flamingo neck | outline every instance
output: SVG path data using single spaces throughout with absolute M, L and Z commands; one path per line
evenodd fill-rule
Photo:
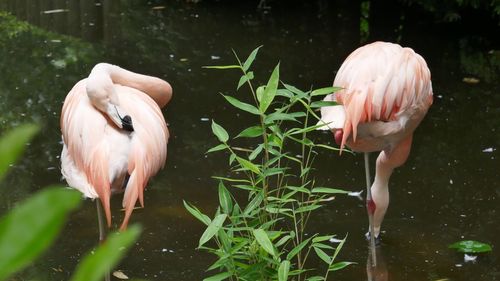
M 109 76 L 113 83 L 134 88 L 145 93 L 151 97 L 160 107 L 164 107 L 170 100 L 172 96 L 172 88 L 169 83 L 161 79 L 152 76 L 144 75 L 132 72 L 111 64 L 105 63 L 99 63 L 93 68 L 89 78 L 94 75 L 105 75 Z

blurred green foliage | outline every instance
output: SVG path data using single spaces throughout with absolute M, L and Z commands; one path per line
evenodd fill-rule
M 81 194 L 77 191 L 60 187 L 47 187 L 18 204 L 4 216 L 0 220 L 0 280 L 5 280 L 10 276 L 26 267 L 52 245 L 63 227 L 70 212 L 74 210 L 79 206 L 81 199 Z M 119 261 L 140 234 L 140 227 L 132 226 L 127 231 L 114 234 L 107 240 L 94 252 L 89 254 L 83 258 L 71 280 L 97 281 L 102 279 L 105 273 Z M 26 145 L 34 136 L 40 127 L 35 125 L 30 124 L 19 126 L 0 138 L 0 180 L 7 171 L 7 167 L 11 166 L 22 153 Z

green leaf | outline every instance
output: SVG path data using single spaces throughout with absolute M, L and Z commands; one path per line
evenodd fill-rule
M 209 225 L 211 221 L 211 219 L 200 211 L 200 210 L 183 200 L 183 203 L 186 209 L 196 218 L 206 225 Z
M 309 242 L 312 238 L 312 237 L 309 238 L 303 241 L 289 252 L 286 259 L 289 260 L 290 260 L 302 250 Z
M 326 279 L 322 276 L 314 276 L 307 278 L 306 281 L 323 281 Z
M 202 68 L 209 69 L 241 69 L 241 66 L 237 65 L 227 65 L 225 66 L 202 66 Z
M 52 244 L 63 226 L 70 211 L 74 209 L 79 205 L 81 198 L 81 194 L 75 190 L 71 190 L 60 187 L 50 187 L 42 190 L 18 205 L 0 220 L 0 280 L 4 280 L 11 274 L 21 269 L 29 264 L 38 256 Z M 35 133 L 31 131 L 31 135 Z
M 298 122 L 296 118 L 293 114 L 289 114 L 285 113 L 276 112 L 271 114 L 267 115 L 264 121 L 266 124 L 271 123 L 278 120 L 280 121 L 283 120 L 293 121 Z
M 233 205 L 231 196 L 229 192 L 224 185 L 222 181 L 219 182 L 218 190 L 220 206 L 221 206 L 224 213 L 229 214 L 231 213 Z
M 211 239 L 219 230 L 222 226 L 227 216 L 227 214 L 220 214 L 215 217 L 204 232 L 200 238 L 198 248 L 199 248 Z
M 332 260 L 323 250 L 317 247 L 313 247 L 318 257 L 322 259 L 326 264 L 330 264 Z
M 311 96 L 324 96 L 330 94 L 334 92 L 336 92 L 342 89 L 343 88 L 337 87 L 331 86 L 333 87 L 328 87 L 317 89 L 312 91 Z
M 226 149 L 227 148 L 229 147 L 225 144 L 220 144 L 218 145 L 214 147 L 213 147 L 206 152 L 206 153 L 210 153 Z
M 276 94 L 279 81 L 279 66 L 280 64 L 278 63 L 271 75 L 265 88 L 259 101 L 260 102 L 259 107 L 259 109 L 261 113 L 265 113 L 268 108 L 274 99 L 274 98 Z
M 309 212 L 317 209 L 323 206 L 321 205 L 308 205 L 304 206 L 297 208 L 294 212 L 298 214 L 299 213 L 305 212 Z
M 492 247 L 488 244 L 472 240 L 466 240 L 462 241 L 458 241 L 448 246 L 450 247 L 448 248 L 455 249 L 459 252 L 466 253 L 481 253 L 488 252 L 492 251 Z
M 230 96 L 223 95 L 224 98 L 231 104 L 235 107 L 241 110 L 251 113 L 251 114 L 260 115 L 260 113 L 258 109 L 254 106 L 250 104 L 242 102 L 235 98 Z
M 11 164 L 13 164 L 23 152 L 26 146 L 26 143 L 29 142 L 38 131 L 39 127 L 33 124 L 26 124 L 15 128 L 3 135 L 0 139 L 0 182 Z
M 324 187 L 316 187 L 311 190 L 312 193 L 317 193 L 334 194 L 347 194 L 351 191 L 340 190 L 342 189 L 336 189 Z
M 252 231 L 256 239 L 259 244 L 264 250 L 270 254 L 275 257 L 277 257 L 274 247 L 267 234 L 265 230 L 261 229 L 256 229 Z
M 329 106 L 334 106 L 338 105 L 338 103 L 334 101 L 318 101 L 311 103 L 310 107 L 313 108 L 317 108 Z
M 255 48 L 248 57 L 244 63 L 242 68 L 245 73 L 248 70 L 255 59 L 256 56 L 259 50 L 262 46 L 258 46 L 260 47 Z
M 242 137 L 246 137 L 251 138 L 261 136 L 263 135 L 263 131 L 261 126 L 252 126 L 254 127 L 249 127 L 245 129 L 236 136 L 236 138 Z
M 237 86 L 237 90 L 245 83 L 248 81 L 252 80 L 254 77 L 254 76 L 253 72 L 249 72 L 246 74 L 241 76 Z
M 281 281 L 285 281 L 288 279 L 288 275 L 290 267 L 290 261 L 286 260 L 285 260 L 281 262 L 281 263 L 278 270 L 278 280 Z
M 218 281 L 227 279 L 229 277 L 233 275 L 229 272 L 222 272 L 224 273 L 220 273 L 207 278 L 203 279 L 203 281 Z
M 255 148 L 249 156 L 248 155 L 249 160 L 254 160 L 262 151 L 264 146 L 265 145 L 261 144 L 256 147 L 258 148 Z
M 249 214 L 255 209 L 258 207 L 259 207 L 263 200 L 263 195 L 260 193 L 258 193 L 250 202 L 247 206 L 243 212 L 244 215 L 248 215 Z
M 328 270 L 331 271 L 335 271 L 340 270 L 352 264 L 357 264 L 354 262 L 347 262 L 343 261 L 345 262 L 338 262 L 331 265 L 330 265 Z
M 212 130 L 214 134 L 221 142 L 225 143 L 228 141 L 229 137 L 227 132 L 223 127 L 219 125 L 213 120 L 212 121 Z
M 258 166 L 249 161 L 245 159 L 240 157 L 236 157 L 236 159 L 242 168 L 249 170 L 256 174 L 260 174 L 260 170 Z
M 87 254 L 79 264 L 71 280 L 72 281 L 98 281 L 102 280 L 104 275 L 119 262 L 120 259 L 126 254 L 126 250 L 137 240 L 141 232 L 141 229 L 137 224 L 129 227 L 126 231 L 114 233 L 109 236 L 103 244 L 102 244 L 92 253 Z

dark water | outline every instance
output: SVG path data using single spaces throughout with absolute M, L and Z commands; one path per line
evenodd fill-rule
M 264 45 L 255 64 L 257 79 L 265 82 L 276 62 L 281 61 L 281 80 L 301 88 L 330 86 L 336 70 L 347 54 L 359 46 L 359 6 L 325 1 L 275 1 L 268 12 L 256 11 L 256 3 L 249 1 L 202 2 L 197 4 L 172 1 L 103 1 L 94 6 L 94 1 L 2 1 L 0 8 L 38 27 L 31 30 L 23 24 L 7 25 L 4 15 L 0 21 L 0 55 L 1 132 L 24 122 L 35 121 L 43 125 L 43 132 L 29 146 L 24 159 L 14 167 L 0 190 L 1 212 L 8 210 L 17 202 L 50 184 L 61 183 L 58 156 L 61 149 L 58 119 L 63 99 L 73 84 L 87 75 L 95 62 L 106 61 L 139 72 L 163 77 L 173 85 L 175 97 L 164 112 L 171 131 L 166 168 L 151 182 L 145 195 L 146 209 L 134 211 L 131 222 L 140 222 L 144 229 L 143 235 L 118 267 L 130 277 L 152 280 L 201 280 L 214 258 L 195 249 L 204 227 L 184 211 L 182 200 L 190 201 L 211 215 L 217 203 L 216 183 L 210 176 L 225 174 L 228 162 L 220 155 L 205 155 L 206 150 L 216 144 L 207 120 L 214 118 L 234 135 L 249 119 L 228 107 L 218 92 L 234 92 L 238 79 L 237 73 L 202 69 L 204 65 L 234 63 L 232 48 L 243 58 L 255 47 Z M 401 44 L 412 47 L 426 59 L 432 72 L 435 100 L 426 118 L 417 130 L 410 158 L 391 178 L 391 204 L 383 227 L 386 231 L 376 271 L 367 273 L 366 266 L 368 251 L 363 237 L 367 224 L 364 203 L 352 197 L 339 197 L 316 214 L 310 230 L 350 236 L 339 258 L 358 263 L 331 275 L 331 280 L 500 280 L 500 218 L 500 178 L 499 174 L 500 116 L 498 29 L 472 20 L 453 24 L 434 24 L 417 11 L 400 16 L 397 12 L 383 14 L 384 8 L 373 6 L 374 13 L 369 40 L 400 40 Z M 18 276 L 16 280 L 67 280 L 81 256 L 96 246 L 97 234 L 94 203 L 88 200 L 71 217 L 56 245 L 40 259 Z M 363 190 L 364 178 L 361 156 L 324 154 L 317 157 L 317 180 L 334 187 L 356 190 Z M 463 257 L 448 249 L 447 245 L 462 239 L 478 240 L 493 245 L 493 252 L 480 258 L 476 263 L 464 263 Z M 120 198 L 113 200 L 116 224 L 122 219 L 118 211 Z M 331 143 L 331 135 L 317 132 L 316 140 Z M 472 85 L 461 81 L 465 77 L 477 77 L 481 82 Z

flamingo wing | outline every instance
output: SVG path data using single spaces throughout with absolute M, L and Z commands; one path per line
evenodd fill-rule
M 345 121 L 343 127 L 343 135 L 341 144 L 342 148 L 351 134 L 355 143 L 358 132 L 358 124 L 375 121 L 389 122 L 397 120 L 405 112 L 418 113 L 422 111 L 424 116 L 428 108 L 432 103 L 432 88 L 429 70 L 424 59 L 410 48 L 404 48 L 396 44 L 383 42 L 375 42 L 359 48 L 349 55 L 340 68 L 334 81 L 334 85 L 344 89 L 324 99 L 335 100 L 345 108 Z M 329 109 L 327 108 L 321 113 L 327 115 Z

